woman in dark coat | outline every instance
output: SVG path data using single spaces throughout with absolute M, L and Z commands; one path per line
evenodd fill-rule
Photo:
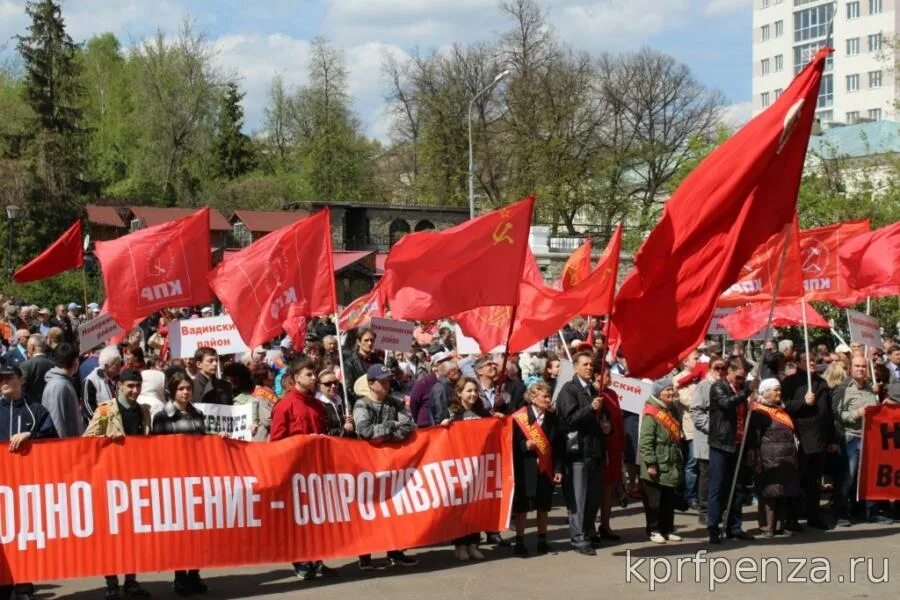
M 551 401 L 551 390 L 548 383 L 538 382 L 530 386 L 526 395 L 526 405 L 513 415 L 513 419 L 527 419 L 528 426 L 540 428 L 550 445 L 553 469 L 553 478 L 539 468 L 539 455 L 535 443 L 526 437 L 518 423 L 513 427 L 513 459 L 515 482 L 512 511 L 515 516 L 515 555 L 527 557 L 528 551 L 524 544 L 524 535 L 527 513 L 532 510 L 537 510 L 538 553 L 545 554 L 551 550 L 547 540 L 547 530 L 554 486 L 562 481 L 562 465 L 560 460 L 563 455 L 557 417 L 550 409 Z
M 789 535 L 782 529 L 788 514 L 789 499 L 800 496 L 800 481 L 796 432 L 792 419 L 784 409 L 781 399 L 781 386 L 776 378 L 761 381 L 759 388 L 760 401 L 753 405 L 747 441 L 749 463 L 754 469 L 757 494 L 760 502 L 759 519 L 763 537 L 771 538 L 777 535 Z

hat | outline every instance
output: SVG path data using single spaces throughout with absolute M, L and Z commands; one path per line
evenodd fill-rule
M 900 403 L 900 381 L 896 381 L 889 384 L 887 388 L 888 398 L 891 402 Z
M 201 314 L 211 313 L 213 312 L 213 308 L 210 306 L 206 306 L 201 309 Z
M 72 302 L 68 304 L 68 310 L 81 309 L 82 307 L 78 304 L 74 302 Z
M 5 365 L 0 365 L 0 378 L 5 378 L 13 376 L 22 377 L 21 369 L 17 366 L 9 366 Z
M 669 387 L 674 387 L 673 381 L 671 377 L 664 377 L 653 382 L 651 394 L 658 399 L 662 391 Z
M 778 379 L 774 378 L 768 378 L 761 381 L 759 385 L 758 392 L 761 396 L 767 392 L 780 387 L 781 385 Z
M 838 345 L 835 349 L 836 354 L 837 353 L 849 353 L 851 352 L 851 348 L 847 345 L 843 343 Z
M 37 314 L 42 315 L 49 315 L 51 314 L 49 310 L 45 308 L 41 308 L 41 309 L 37 311 Z
M 93 310 L 99 310 L 99 304 L 95 302 L 92 302 L 87 305 L 87 307 L 88 309 Z
M 280 345 L 281 348 L 286 349 L 292 349 L 293 347 L 293 343 L 290 337 L 291 336 L 285 336 L 281 341 L 279 345 Z
M 371 381 L 374 380 L 384 380 L 392 377 L 392 372 L 384 364 L 372 364 L 367 371 L 367 379 Z
M 5 310 L 5 314 L 9 317 L 14 317 L 18 315 L 19 311 L 18 307 L 14 305 L 8 305 Z
M 452 358 L 452 353 L 445 351 L 439 351 L 431 356 L 431 364 L 436 365 L 446 361 Z
M 118 380 L 120 382 L 134 381 L 141 382 L 143 381 L 143 379 L 140 371 L 136 369 L 130 368 L 126 368 L 121 371 Z

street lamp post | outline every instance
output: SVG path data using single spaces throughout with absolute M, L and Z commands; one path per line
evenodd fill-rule
M 493 81 L 475 95 L 469 102 L 467 115 L 468 117 L 468 150 L 469 154 L 468 177 L 468 189 L 469 203 L 470 219 L 474 218 L 475 214 L 474 201 L 474 164 L 473 149 L 472 126 L 472 109 L 476 100 L 482 95 L 492 88 L 511 72 L 509 70 L 504 70 L 497 75 Z
M 14 268 L 13 253 L 14 222 L 19 217 L 20 209 L 17 205 L 6 205 L 6 211 L 8 219 L 8 277 L 9 281 L 12 281 Z

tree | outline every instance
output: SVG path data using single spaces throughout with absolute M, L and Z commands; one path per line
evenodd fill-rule
M 245 94 L 240 92 L 236 82 L 231 81 L 226 84 L 219 111 L 214 148 L 216 163 L 216 169 L 219 176 L 230 180 L 235 179 L 251 171 L 255 164 L 251 140 L 247 135 L 242 132 L 244 114 L 240 103 Z
M 269 89 L 269 101 L 265 109 L 265 119 L 264 162 L 269 173 L 274 174 L 284 171 L 288 166 L 288 156 L 291 149 L 292 141 L 289 137 L 289 122 L 290 100 L 282 79 L 281 75 L 275 75 Z

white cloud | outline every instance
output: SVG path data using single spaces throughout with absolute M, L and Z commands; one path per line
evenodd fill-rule
M 690 16 L 691 0 L 667 0 L 663 2 L 656 0 L 608 0 L 604 2 L 560 2 L 560 8 L 549 7 L 548 20 L 556 29 L 561 39 L 578 48 L 593 51 L 612 51 L 637 47 L 646 43 L 646 38 L 669 28 L 677 27 Z
M 727 125 L 733 127 L 738 128 L 744 125 L 752 117 L 753 111 L 753 105 L 751 101 L 747 101 L 732 104 L 724 107 L 722 111 L 722 122 Z
M 727 16 L 747 9 L 749 4 L 747 0 L 711 0 L 704 9 L 704 14 L 711 16 Z

